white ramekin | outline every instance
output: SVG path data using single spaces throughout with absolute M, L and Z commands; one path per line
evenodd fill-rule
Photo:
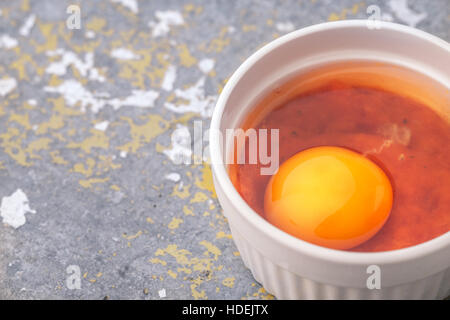
M 258 98 L 278 81 L 290 75 L 326 62 L 357 59 L 389 62 L 414 70 L 433 78 L 450 90 L 450 44 L 422 31 L 393 23 L 379 22 L 378 29 L 368 28 L 368 22 L 363 20 L 324 23 L 305 28 L 288 34 L 264 46 L 245 61 L 230 78 L 219 98 L 212 118 L 210 134 L 210 149 L 213 176 L 217 194 L 232 231 L 232 235 L 246 266 L 250 268 L 256 280 L 264 285 L 266 290 L 281 299 L 441 299 L 450 294 L 450 232 L 424 243 L 403 249 L 383 252 L 367 253 L 340 251 L 317 246 L 293 237 L 270 224 L 249 207 L 234 187 L 228 175 L 224 162 L 226 151 L 222 150 L 219 131 L 225 135 L 225 130 L 239 127 L 244 117 Z M 379 266 L 381 273 L 381 289 L 368 289 L 366 284 L 369 276 L 367 269 L 371 265 Z

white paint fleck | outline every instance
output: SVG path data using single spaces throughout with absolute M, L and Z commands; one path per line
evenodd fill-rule
M 191 146 L 191 136 L 188 127 L 177 123 L 177 128 L 173 132 L 171 136 L 171 148 L 162 151 L 173 163 L 178 165 L 181 164 L 190 164 L 191 162 L 192 151 Z
M 144 108 L 150 108 L 154 107 L 155 102 L 159 96 L 159 92 L 152 90 L 145 91 L 141 90 L 132 90 L 132 94 L 124 99 L 117 99 L 117 98 L 109 100 L 108 104 L 112 105 L 116 109 L 117 109 L 123 106 L 128 106 Z
M 16 79 L 12 78 L 3 78 L 5 79 L 0 79 L 0 96 L 4 97 L 14 90 L 17 87 L 17 83 Z
M 160 298 L 165 298 L 166 296 L 166 291 L 164 287 L 163 289 L 159 290 L 158 293 Z
M 0 215 L 3 219 L 3 223 L 7 224 L 11 226 L 16 229 L 25 224 L 26 220 L 25 213 L 36 213 L 35 210 L 30 209 L 28 199 L 25 193 L 21 189 L 17 189 L 11 196 L 2 198 L 0 210 Z
M 6 34 L 4 34 L 0 36 L 0 48 L 10 49 L 15 47 L 18 45 L 18 41 L 15 39 Z
M 125 48 L 117 48 L 113 50 L 112 49 L 110 56 L 117 59 L 122 60 L 139 60 L 140 58 L 141 57 L 130 50 Z
M 389 13 L 386 12 L 382 13 L 381 20 L 383 21 L 392 22 L 394 21 L 394 17 Z
M 121 202 L 125 196 L 126 195 L 122 192 L 120 191 L 115 191 L 112 196 L 111 199 L 114 204 L 117 204 Z
M 178 105 L 168 102 L 165 103 L 165 107 L 170 110 L 176 113 L 184 113 L 191 112 L 200 114 L 203 117 L 210 117 L 212 114 L 217 96 L 206 96 L 204 86 L 206 78 L 203 76 L 198 80 L 196 84 L 184 90 L 180 89 L 176 89 L 174 92 L 176 97 L 190 102 L 186 104 L 186 103 Z
M 177 172 L 173 172 L 168 174 L 165 176 L 165 179 L 175 182 L 178 182 L 181 178 L 180 174 L 176 173 Z
M 54 87 L 48 86 L 44 87 L 45 92 L 56 93 L 62 95 L 68 105 L 73 106 L 79 103 L 82 112 L 86 112 L 86 108 L 90 107 L 93 113 L 96 113 L 107 105 L 111 105 L 114 109 L 118 109 L 123 106 L 127 106 L 145 108 L 149 108 L 154 107 L 155 102 L 159 96 L 158 92 L 151 90 L 147 91 L 137 90 L 133 90 L 131 95 L 122 99 L 117 98 L 109 99 L 109 94 L 99 93 L 93 94 L 80 83 L 73 79 L 63 81 L 60 85 Z
M 152 33 L 153 37 L 158 37 L 166 35 L 170 30 L 170 26 L 176 26 L 183 25 L 184 21 L 183 17 L 180 13 L 176 11 L 169 10 L 167 11 L 156 11 L 155 16 L 158 22 L 150 21 L 148 25 L 152 28 Z
M 207 74 L 212 71 L 215 65 L 215 61 L 212 59 L 203 59 L 199 61 L 198 66 L 201 71 L 206 74 Z
M 94 32 L 90 30 L 88 30 L 87 32 L 86 30 L 85 36 L 86 38 L 91 39 L 95 38 L 96 35 L 95 32 Z
M 27 103 L 32 106 L 36 106 L 37 104 L 37 100 L 33 99 L 29 99 L 28 98 Z
M 167 69 L 161 86 L 163 90 L 170 91 L 173 89 L 173 85 L 176 79 L 176 67 L 172 65 L 170 65 Z
M 19 31 L 19 34 L 25 37 L 27 37 L 30 33 L 34 25 L 36 20 L 36 16 L 35 14 L 31 14 L 25 21 Z
M 82 84 L 75 80 L 70 79 L 64 81 L 58 86 L 54 87 L 48 86 L 44 87 L 44 91 L 52 93 L 57 93 L 63 96 L 67 104 L 71 106 L 75 106 L 78 102 L 80 105 L 81 111 L 85 112 L 87 107 L 91 108 L 92 112 L 96 113 L 106 105 L 106 100 L 95 96 L 92 93 L 82 86 Z
M 89 73 L 89 79 L 94 81 L 103 82 L 105 81 L 105 79 L 99 72 L 97 68 L 92 68 Z
M 125 151 L 121 151 L 120 154 L 121 159 L 122 158 L 126 158 L 127 156 L 127 152 Z
M 138 4 L 136 0 L 112 0 L 113 3 L 118 3 L 127 8 L 135 14 L 139 13 L 138 12 Z
M 104 131 L 108 128 L 109 124 L 109 121 L 101 121 L 103 122 L 96 123 L 94 126 L 95 129 L 100 131 Z
M 418 13 L 411 10 L 408 5 L 408 0 L 389 0 L 389 6 L 399 20 L 407 24 L 412 27 L 415 27 L 428 16 L 426 12 Z
M 279 22 L 275 24 L 276 29 L 280 32 L 290 32 L 294 30 L 295 28 L 295 27 L 292 22 L 288 22 L 290 21 L 286 22 Z
M 74 52 L 68 51 L 60 48 L 53 51 L 48 51 L 47 54 L 49 57 L 60 56 L 62 60 L 53 62 L 46 68 L 46 72 L 50 74 L 54 74 L 60 76 L 66 74 L 68 67 L 72 65 L 77 69 L 81 76 L 87 77 L 91 80 L 95 80 L 100 82 L 104 82 L 105 78 L 99 74 L 98 70 L 94 66 L 94 54 L 91 52 L 86 53 L 84 57 L 84 61 L 77 56 Z

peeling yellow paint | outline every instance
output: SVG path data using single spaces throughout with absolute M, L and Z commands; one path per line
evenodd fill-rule
M 190 265 L 191 261 L 187 256 L 192 254 L 187 250 L 183 249 L 178 249 L 177 245 L 171 244 L 172 245 L 168 245 L 166 249 L 158 249 L 155 253 L 156 257 L 157 256 L 165 255 L 166 253 L 174 257 L 178 263 L 185 265 Z
M 79 110 L 74 109 L 67 107 L 65 101 L 63 97 L 59 97 L 57 98 L 48 98 L 48 101 L 53 104 L 53 111 L 61 115 L 68 116 L 73 116 L 82 115 L 83 113 Z
M 186 44 L 182 44 L 177 47 L 178 51 L 178 53 L 181 65 L 186 67 L 190 67 L 197 64 L 197 59 L 191 55 L 191 54 Z
M 38 158 L 42 158 L 34 152 L 48 149 L 52 139 L 46 138 L 42 138 L 34 140 L 29 143 L 27 147 L 22 147 L 22 142 L 26 137 L 26 131 L 22 131 L 17 129 L 13 127 L 9 127 L 6 132 L 0 134 L 0 145 L 3 149 L 6 154 L 7 154 L 19 164 L 23 166 L 31 166 L 32 164 L 28 159 Z
M 176 269 L 178 270 L 176 271 L 180 272 L 184 272 L 186 274 L 191 274 L 192 272 L 193 271 L 189 268 L 184 267 L 180 267 Z
M 149 259 L 149 263 L 150 262 L 153 264 L 160 264 L 164 266 L 167 265 L 167 262 L 158 258 L 153 258 Z
M 211 243 L 205 240 L 201 241 L 200 244 L 204 246 L 207 250 L 205 253 L 205 254 L 210 253 L 214 255 L 214 259 L 216 260 L 219 258 L 217 257 L 221 255 L 221 250 L 217 247 Z
M 196 177 L 195 185 L 204 190 L 207 190 L 211 192 L 211 196 L 215 198 L 217 197 L 215 191 L 210 165 L 205 163 L 202 169 L 201 170 L 202 174 L 201 179 L 197 178 Z
M 27 114 L 23 115 L 14 113 L 12 114 L 11 114 L 9 118 L 9 122 L 14 122 L 19 124 L 27 130 L 31 130 L 32 126 L 30 124 L 29 119 L 29 115 Z
M 192 209 L 193 208 L 191 208 L 186 205 L 183 206 L 183 211 L 185 215 L 190 216 L 195 216 L 195 214 Z
M 184 10 L 185 11 L 189 13 L 189 12 L 193 12 L 195 9 L 195 5 L 191 3 L 187 4 L 185 4 L 183 8 Z
M 62 116 L 57 114 L 52 114 L 51 119 L 50 117 L 49 121 L 40 123 L 36 132 L 38 134 L 42 134 L 46 133 L 50 130 L 48 129 L 54 130 L 61 129 L 64 125 L 64 121 Z
M 183 6 L 184 12 L 183 16 L 187 16 L 188 13 L 192 13 L 199 14 L 203 12 L 203 7 L 201 6 L 196 6 L 193 4 L 187 4 Z
M 204 202 L 209 199 L 208 198 L 203 192 L 196 192 L 196 193 L 192 199 L 191 198 L 190 203 L 199 203 Z
M 145 80 L 149 77 L 152 81 L 152 85 L 156 84 L 155 82 L 157 78 L 162 78 L 163 75 L 153 72 L 149 70 L 152 60 L 152 51 L 148 50 L 133 50 L 129 48 L 128 49 L 134 52 L 139 56 L 139 60 L 122 60 L 118 62 L 121 67 L 119 74 L 119 78 L 128 79 L 131 81 L 132 85 L 143 90 L 146 86 Z M 118 45 L 122 45 L 121 41 Z M 158 72 L 161 73 L 161 71 Z
M 113 157 L 111 156 L 100 155 L 99 157 L 98 155 L 97 170 L 97 175 L 108 172 L 108 171 L 121 168 L 122 166 L 121 164 L 115 163 L 113 161 Z
M 86 26 L 86 29 L 96 32 L 100 32 L 106 26 L 107 22 L 105 19 L 97 17 L 94 17 L 88 21 L 85 26 Z
M 44 41 L 42 44 L 38 43 L 33 39 L 30 40 L 30 42 L 33 46 L 34 44 L 36 55 L 45 51 L 57 49 L 58 45 L 58 36 L 56 30 L 57 24 L 53 22 L 43 23 L 40 19 L 36 19 L 36 25 L 44 39 Z M 60 23 L 63 24 L 63 22 Z
M 26 12 L 30 10 L 30 7 L 29 0 L 23 0 L 21 3 L 21 7 L 20 5 L 21 10 Z
M 76 163 L 73 168 L 72 170 L 75 172 L 83 174 L 86 177 L 90 177 L 93 173 L 93 169 L 96 163 L 94 159 L 90 158 L 89 157 L 86 161 L 86 166 L 82 163 Z
M 155 253 L 156 257 L 163 256 L 167 254 L 175 258 L 176 262 L 181 265 L 180 268 L 191 268 L 195 271 L 201 272 L 208 271 L 208 275 L 207 280 L 210 280 L 212 276 L 211 274 L 212 270 L 212 264 L 215 259 L 208 257 L 204 258 L 192 257 L 192 253 L 187 250 L 183 249 L 178 249 L 177 245 L 173 244 L 169 244 L 165 249 L 158 249 Z M 178 269 L 179 272 L 191 273 L 186 269 Z M 191 281 L 197 282 L 198 284 L 202 281 L 199 277 Z M 214 251 L 213 247 L 208 249 Z
M 5 133 L 0 134 L 0 140 L 1 146 L 6 153 L 19 164 L 23 166 L 29 166 L 32 164 L 27 161 L 27 156 L 25 151 L 21 148 L 22 140 L 25 136 L 25 134 L 23 131 L 22 133 L 16 128 L 9 127 Z
M 189 190 L 191 186 L 192 185 L 189 185 L 183 186 L 181 182 L 180 182 L 173 187 L 173 191 L 171 195 L 171 196 L 175 196 L 181 198 L 179 199 L 184 199 L 190 196 L 190 192 Z
M 49 144 L 51 143 L 51 139 L 49 138 L 40 138 L 38 139 L 33 141 L 29 143 L 27 148 L 26 151 L 28 154 L 30 158 L 40 158 L 38 159 L 42 158 L 34 153 L 41 150 L 48 150 L 49 148 Z
M 248 32 L 257 30 L 257 29 L 256 25 L 248 25 L 246 24 L 242 26 L 242 31 L 244 32 Z
M 122 237 L 126 239 L 127 240 L 133 240 L 141 236 L 143 233 L 140 229 L 136 234 L 132 235 L 122 234 Z
M 177 273 L 171 270 L 168 270 L 167 272 L 169 275 L 170 276 L 174 279 L 178 278 L 177 277 Z
M 90 188 L 95 184 L 103 183 L 109 181 L 109 177 L 105 178 L 95 178 L 85 179 L 79 180 L 79 184 L 83 187 L 86 188 Z
M 176 218 L 174 217 L 168 225 L 168 228 L 174 230 L 172 229 L 177 229 L 182 222 L 183 224 L 183 219 Z
M 222 282 L 223 285 L 227 287 L 232 288 L 234 287 L 235 279 L 235 277 L 227 277 L 229 278 L 225 278 Z
M 229 32 L 229 27 L 224 26 L 221 30 L 218 37 L 211 40 L 207 46 L 203 44 L 199 48 L 200 50 L 208 52 L 214 52 L 218 53 L 223 51 L 224 48 L 230 44 L 231 39 L 227 36 Z
M 200 299 L 207 299 L 207 298 L 206 294 L 204 290 L 198 291 L 197 289 L 198 285 L 196 284 L 191 284 L 191 291 L 193 298 L 197 300 Z
M 17 60 L 11 62 L 10 67 L 12 70 L 16 70 L 19 80 L 30 80 L 29 75 L 28 77 L 27 69 L 33 70 L 40 76 L 42 76 L 44 72 L 44 68 L 35 61 L 30 54 L 26 53 L 21 53 L 20 47 L 18 47 L 14 50 L 17 56 Z
M 360 9 L 365 7 L 365 2 L 360 2 L 355 4 L 350 8 L 344 8 L 339 12 L 334 12 L 329 15 L 328 20 L 329 21 L 346 20 L 349 14 L 354 15 L 356 15 L 360 10 Z
M 95 148 L 108 149 L 109 147 L 109 138 L 110 137 L 106 136 L 105 132 L 93 129 L 90 129 L 91 136 L 88 137 L 82 141 L 77 143 L 78 142 L 72 142 L 67 145 L 68 148 L 79 148 L 86 152 L 87 153 L 91 153 L 92 149 Z
M 131 141 L 117 148 L 123 151 L 135 153 L 143 146 L 149 143 L 153 139 L 159 135 L 165 132 L 169 127 L 169 122 L 167 121 L 159 115 L 151 114 L 143 118 L 147 120 L 144 124 L 140 125 L 135 124 L 131 118 L 123 117 L 122 119 L 128 123 L 130 127 L 130 131 Z
M 120 191 L 120 187 L 114 184 L 115 185 L 111 185 L 110 188 L 111 189 L 116 191 Z
M 221 239 L 223 238 L 232 239 L 232 235 L 230 234 L 226 234 L 226 233 L 222 231 L 218 231 L 220 232 L 217 232 L 216 237 L 216 239 Z
M 274 298 L 274 296 L 268 293 L 267 292 L 262 286 L 261 288 L 259 288 L 257 292 L 253 294 L 253 297 L 255 297 L 259 299 L 268 300 L 273 300 Z

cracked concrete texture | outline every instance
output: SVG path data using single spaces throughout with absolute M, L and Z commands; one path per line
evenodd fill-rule
M 0 103 L 0 197 L 9 197 L 18 189 L 23 190 L 34 213 L 25 213 L 26 224 L 16 229 L 6 224 L 0 225 L 0 299 L 104 299 L 160 299 L 159 290 L 166 289 L 166 299 L 255 299 L 272 298 L 254 279 L 239 257 L 214 192 L 208 165 L 175 165 L 169 155 L 181 155 L 183 150 L 171 142 L 171 134 L 178 128 L 185 128 L 193 135 L 193 121 L 202 121 L 205 130 L 209 125 L 208 112 L 227 79 L 243 60 L 262 45 L 290 30 L 329 20 L 367 18 L 366 9 L 370 4 L 379 5 L 384 18 L 412 25 L 450 41 L 449 1 L 445 0 L 425 1 L 407 1 L 412 13 L 405 15 L 393 10 L 388 1 L 321 0 L 311 1 L 124 1 L 80 1 L 81 29 L 69 30 L 66 25 L 68 1 L 41 1 L 7 1 L 0 3 L 0 77 L 2 81 Z M 80 271 L 80 289 L 75 289 L 66 283 L 74 275 L 70 265 Z M 203 59 L 214 59 L 214 67 L 205 74 L 198 65 Z M 171 66 L 176 71 L 166 91 L 163 84 Z M 151 35 L 158 24 L 169 31 L 157 37 Z M 178 113 L 169 106 L 189 106 L 190 112 Z M 111 53 L 116 48 L 128 53 L 118 58 Z M 187 98 L 177 92 L 195 89 Z M 158 11 L 167 13 L 170 19 L 158 17 Z M 149 102 L 152 95 L 157 97 L 154 103 Z M 205 86 L 195 86 L 201 79 Z M 175 23 L 181 16 L 183 23 Z

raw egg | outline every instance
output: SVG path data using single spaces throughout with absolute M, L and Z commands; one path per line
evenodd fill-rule
M 308 242 L 335 249 L 348 249 L 358 246 L 372 237 L 380 230 L 389 217 L 393 202 L 393 190 L 389 179 L 383 170 L 373 162 L 359 153 L 340 147 L 324 146 L 307 149 L 296 154 L 283 163 L 276 174 L 272 177 L 267 186 L 265 194 L 264 207 L 266 219 L 274 225 L 292 235 Z

